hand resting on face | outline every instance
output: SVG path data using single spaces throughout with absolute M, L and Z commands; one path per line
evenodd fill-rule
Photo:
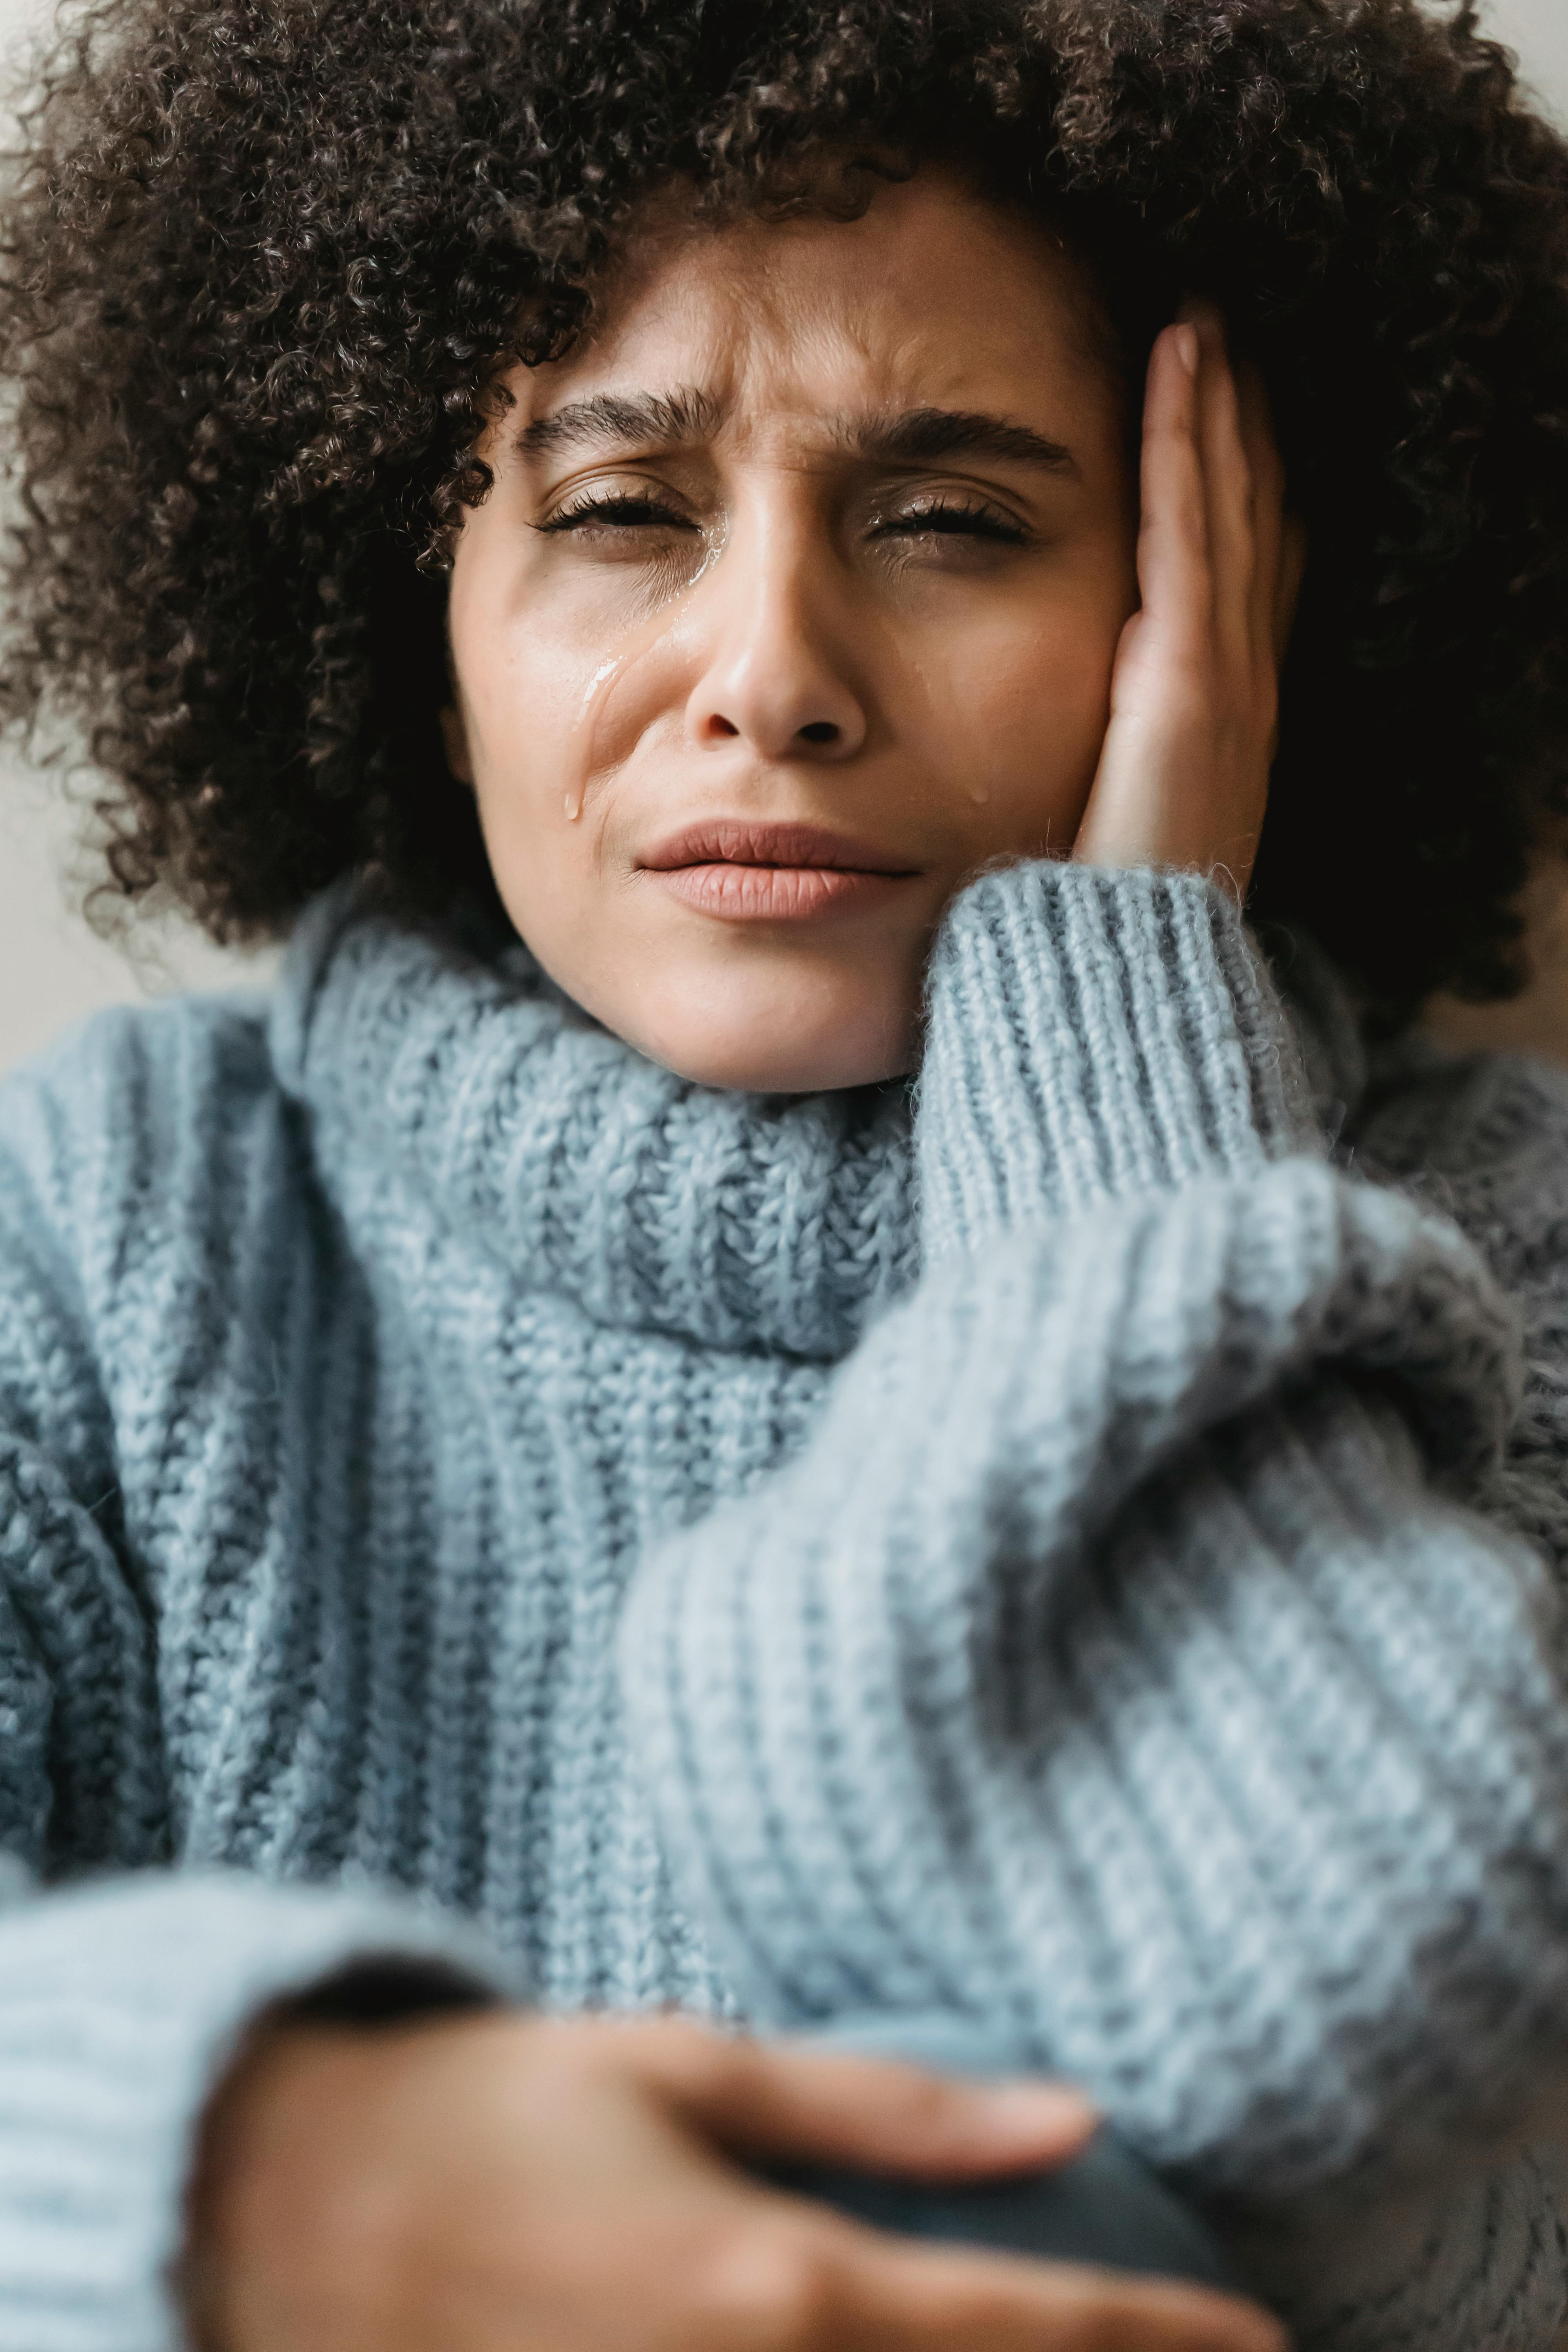
M 1107 866 L 1164 865 L 1215 874 L 1245 898 L 1262 827 L 1278 731 L 1279 677 L 1305 563 L 1304 531 L 1284 510 L 1285 480 L 1261 381 L 1254 369 L 1232 370 L 1220 314 L 1197 303 L 1157 341 L 1150 366 L 1143 431 L 1138 565 L 1141 604 L 1123 631 L 1112 679 L 1110 720 L 1096 778 L 1074 845 L 1074 858 Z
M 565 993 L 653 1060 L 704 1084 L 771 1093 L 815 1092 L 885 1079 L 919 1060 L 924 962 L 944 907 L 982 866 L 1039 856 L 1219 870 L 1244 892 L 1267 800 L 1281 651 L 1302 566 L 1261 384 L 1231 370 L 1219 315 L 1201 304 L 1157 339 L 1148 373 L 1141 491 L 1128 456 L 1128 385 L 1091 319 L 1099 297 L 1071 251 L 932 168 L 877 192 L 860 217 L 731 222 L 695 239 L 676 197 L 646 216 L 584 340 L 560 361 L 514 372 L 483 452 L 495 486 L 456 538 L 450 583 L 451 759 L 475 793 L 497 887 L 518 932 Z

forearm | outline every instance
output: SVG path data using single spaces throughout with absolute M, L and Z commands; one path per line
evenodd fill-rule
M 1039 1542 L 1048 1476 L 1016 1481 L 996 1454 L 965 1453 L 970 1417 L 994 1426 L 1005 1375 L 973 1376 L 944 1390 L 947 1421 L 913 1422 L 900 1390 L 869 1382 L 836 1449 L 684 1540 L 644 1583 L 626 1633 L 627 1675 L 646 1765 L 683 1886 L 763 2015 L 799 2021 L 865 2008 L 988 2010 L 1013 2021 L 1019 2057 L 1081 2078 L 1146 2152 L 1216 2187 L 1266 2184 L 1279 2192 L 1357 2163 L 1415 2162 L 1561 2056 L 1568 1738 L 1553 1594 L 1525 1549 L 1434 1495 L 1398 1408 L 1337 1382 L 1216 1428 L 1096 1528 L 1069 1483 L 1054 1546 Z
M 206 2103 L 253 2018 L 273 2003 L 371 1958 L 501 1990 L 506 1979 L 478 1937 L 459 1925 L 372 1893 L 268 1886 L 239 1876 L 188 1878 L 151 1874 L 62 1894 L 29 1895 L 0 1913 L 0 2082 L 5 2093 L 0 2144 L 0 2352 L 165 2352 L 172 2338 L 171 2272 L 183 2242 L 186 2188 Z
M 1290 1139 L 1277 1036 L 1256 1026 L 1230 933 L 1141 993 L 1108 953 L 1117 909 L 1079 896 L 960 1021 L 938 995 L 921 1108 L 940 1261 L 847 1366 L 810 1445 L 774 1485 L 680 1538 L 638 1580 L 624 1652 L 633 1720 L 681 1885 L 763 2014 L 803 2020 L 867 2009 L 985 2011 L 1015 2032 L 1018 2057 L 1078 2074 L 1144 2151 L 1205 2188 L 1291 2191 L 1359 2166 L 1381 2179 L 1435 2161 L 1448 2134 L 1520 2099 L 1537 2069 L 1563 2063 L 1568 1744 L 1560 1608 L 1537 1558 L 1461 1501 L 1500 1441 L 1512 1391 L 1510 1320 L 1457 1234 L 1309 1158 L 1277 1157 Z M 1056 989 L 1078 1084 L 1036 1044 L 1028 1085 L 1004 1092 L 1005 1062 Z M 972 968 L 1008 950 L 992 921 L 959 940 Z M 1060 961 L 1068 920 L 1100 925 L 1091 949 Z M 1139 919 L 1171 920 L 1141 878 L 1130 898 Z M 1153 1043 L 1174 1024 L 1191 1034 L 1154 1072 Z

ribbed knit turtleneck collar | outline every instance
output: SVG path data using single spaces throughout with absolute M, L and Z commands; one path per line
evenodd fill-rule
M 711 1090 L 672 1076 L 603 1029 L 552 985 L 519 940 L 482 930 L 420 929 L 371 910 L 342 885 L 306 912 L 287 959 L 272 1018 L 272 1048 L 281 1085 L 309 1110 L 322 1181 L 351 1223 L 382 1199 L 464 1234 L 531 1286 L 573 1297 L 596 1322 L 689 1336 L 706 1344 L 834 1360 L 849 1350 L 879 1306 L 914 1278 L 918 1256 L 915 1165 L 909 1093 L 901 1085 L 799 1098 Z M 1317 1117 L 1331 1139 L 1352 1129 L 1366 1071 L 1354 1012 L 1335 970 L 1305 936 L 1276 928 L 1266 940 L 1301 1047 Z
M 282 1085 L 310 1112 L 318 1168 L 338 1203 L 366 1199 L 366 1175 L 381 1175 L 386 1194 L 473 1239 L 525 1282 L 574 1297 L 598 1322 L 689 1335 L 707 1344 L 834 1359 L 847 1350 L 878 1307 L 913 1274 L 912 1173 L 907 1092 L 897 1087 L 790 1099 L 718 1091 L 679 1079 L 616 1039 L 560 995 L 518 943 L 489 954 L 366 910 L 339 887 L 309 910 L 289 950 L 273 1015 L 271 1048 Z

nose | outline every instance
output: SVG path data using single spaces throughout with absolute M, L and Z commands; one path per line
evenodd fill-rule
M 714 634 L 688 703 L 687 720 L 690 736 L 702 746 L 736 741 L 765 761 L 840 761 L 860 750 L 868 730 L 865 702 L 854 678 L 852 616 L 841 607 L 832 551 L 807 527 L 765 524 L 732 541 L 708 582 Z

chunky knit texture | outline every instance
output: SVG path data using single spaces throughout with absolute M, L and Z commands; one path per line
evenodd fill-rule
M 562 2005 L 654 2003 L 921 2040 L 934 2013 L 990 2058 L 1068 2071 L 1216 2222 L 1308 2344 L 1342 2352 L 1548 2352 L 1568 2315 L 1559 2154 L 1568 2077 L 1568 1084 L 1536 1066 L 1402 1052 L 1362 1083 L 1344 1013 L 1303 961 L 1294 1024 L 1229 900 L 1194 878 L 1021 865 L 972 885 L 937 941 L 920 1089 L 783 1102 L 707 1092 L 653 1067 L 563 1002 L 518 948 L 481 953 L 326 900 L 303 925 L 273 1008 L 215 1000 L 106 1018 L 0 1094 L 0 1837 L 16 1865 L 0 1930 L 0 2345 L 8 2352 L 157 2352 L 174 2339 L 162 2283 L 201 2099 L 256 2005 L 367 1954 L 428 1956 Z

